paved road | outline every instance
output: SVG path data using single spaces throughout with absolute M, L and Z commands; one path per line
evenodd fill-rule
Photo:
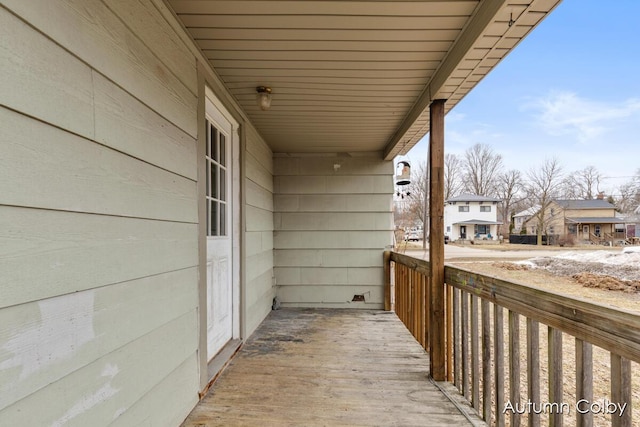
M 509 248 L 504 246 L 495 246 L 496 249 L 481 249 L 468 245 L 461 246 L 457 245 L 449 244 L 445 246 L 445 259 L 449 260 L 456 259 L 478 258 L 483 259 L 527 259 L 536 257 L 551 256 L 568 251 L 577 250 L 574 248 L 559 249 L 553 250 L 543 249 L 521 250 L 519 247 L 518 250 L 509 250 Z M 427 259 L 428 255 L 428 249 L 426 253 L 422 250 L 411 250 L 407 249 L 405 252 L 415 257 Z M 610 248 L 599 247 L 595 247 L 588 250 L 605 250 Z M 617 247 L 616 251 L 621 250 Z

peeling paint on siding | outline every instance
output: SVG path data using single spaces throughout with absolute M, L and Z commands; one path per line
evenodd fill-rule
M 37 303 L 40 313 L 40 319 L 21 330 L 17 329 L 10 333 L 11 338 L 2 346 L 3 352 L 13 355 L 0 363 L 0 370 L 7 370 L 13 368 L 21 368 L 18 380 L 23 380 L 33 374 L 49 367 L 59 361 L 72 357 L 82 346 L 95 338 L 93 323 L 95 291 L 91 290 L 43 300 Z
M 101 373 L 101 377 L 107 377 L 108 379 L 107 383 L 103 385 L 92 394 L 83 396 L 60 418 L 51 424 L 52 427 L 61 427 L 74 418 L 89 410 L 96 405 L 115 395 L 120 390 L 111 386 L 111 382 L 119 372 L 118 366 L 107 362 Z

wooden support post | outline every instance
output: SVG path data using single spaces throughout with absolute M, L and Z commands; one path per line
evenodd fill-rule
M 445 317 L 444 261 L 444 128 L 445 100 L 434 100 L 430 107 L 430 146 L 429 173 L 430 177 L 429 236 L 429 259 L 431 268 L 430 281 L 431 292 L 430 297 L 430 346 L 429 350 L 430 358 L 430 372 L 433 379 L 437 381 L 446 381 L 446 347 L 445 334 L 446 330 Z
M 390 263 L 391 261 L 391 255 L 390 251 L 384 251 L 383 256 L 383 263 L 384 297 L 384 311 L 391 311 L 391 267 Z

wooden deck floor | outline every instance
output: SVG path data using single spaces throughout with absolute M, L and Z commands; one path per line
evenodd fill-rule
M 184 423 L 184 427 L 223 426 L 456 426 L 485 425 L 476 417 L 473 423 L 439 389 L 428 380 L 428 356 L 393 313 L 379 311 L 343 310 L 283 309 L 272 313 L 247 342 Z M 465 413 L 469 408 L 464 404 Z

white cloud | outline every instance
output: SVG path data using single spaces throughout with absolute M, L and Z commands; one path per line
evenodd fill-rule
M 448 112 L 445 119 L 445 123 L 455 123 L 464 121 L 466 118 L 466 114 L 453 110 L 449 112 Z
M 587 143 L 592 141 L 615 128 L 620 122 L 640 115 L 640 99 L 629 99 L 625 101 L 613 104 L 604 103 L 580 97 L 574 93 L 568 92 L 553 92 L 528 104 L 524 108 L 536 111 L 536 122 L 543 130 L 552 135 L 558 136 L 565 135 L 575 135 L 578 142 Z

